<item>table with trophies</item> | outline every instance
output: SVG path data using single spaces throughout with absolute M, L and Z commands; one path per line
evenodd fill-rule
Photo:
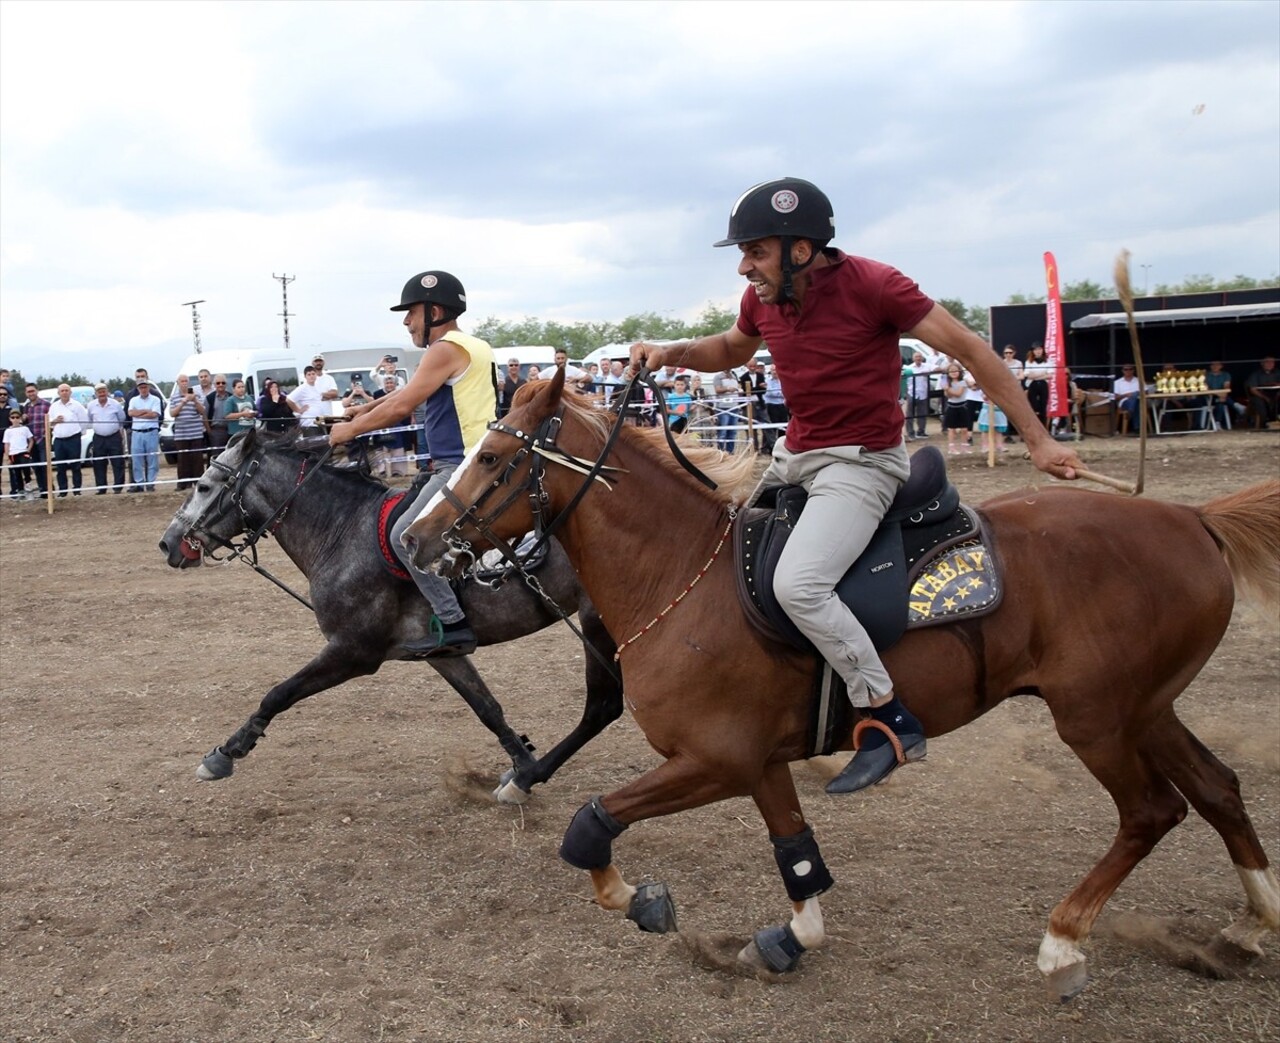
M 1211 390 L 1207 387 L 1205 370 L 1190 371 L 1162 371 L 1154 377 L 1154 391 L 1148 391 L 1146 396 L 1151 412 L 1153 433 L 1158 435 L 1196 433 L 1200 431 L 1217 430 L 1219 425 L 1213 415 L 1214 400 L 1226 398 L 1228 389 Z M 1169 431 L 1164 429 L 1165 422 L 1171 414 L 1200 414 L 1199 427 L 1190 426 L 1184 431 Z

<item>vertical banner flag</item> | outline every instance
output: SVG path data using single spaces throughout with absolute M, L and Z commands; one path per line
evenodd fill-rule
M 1050 417 L 1060 417 L 1069 415 L 1070 403 L 1066 379 L 1065 348 L 1062 332 L 1062 316 L 1059 274 L 1055 258 L 1051 252 L 1045 252 L 1044 257 L 1047 290 L 1046 311 L 1046 329 L 1044 343 L 1047 361 L 1052 368 L 1053 375 L 1049 382 L 1049 394 L 1046 413 Z

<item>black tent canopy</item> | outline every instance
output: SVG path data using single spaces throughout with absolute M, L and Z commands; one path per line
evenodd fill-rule
M 1136 311 L 1134 317 L 1135 323 L 1140 327 L 1148 326 L 1203 325 L 1232 322 L 1243 322 L 1273 319 L 1280 315 L 1280 301 L 1205 307 Z M 1122 311 L 1093 313 L 1081 317 L 1070 323 L 1071 330 L 1107 327 L 1126 327 L 1128 316 Z

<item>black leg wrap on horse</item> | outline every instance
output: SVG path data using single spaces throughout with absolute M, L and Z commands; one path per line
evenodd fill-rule
M 641 930 L 650 933 L 664 934 L 678 929 L 675 908 L 668 888 L 664 883 L 657 882 L 639 885 L 629 905 L 626 917 L 636 923 Z
M 789 924 L 761 929 L 755 934 L 754 939 L 757 949 L 770 970 L 776 973 L 786 973 L 795 969 L 801 955 L 806 951 L 804 947 L 797 939 Z
M 586 870 L 603 869 L 612 863 L 611 842 L 627 828 L 614 819 L 602 806 L 601 798 L 597 795 L 579 809 L 565 833 L 559 853 L 561 858 L 576 868 Z
M 264 733 L 268 722 L 256 717 L 251 717 L 220 749 L 222 753 L 233 758 L 241 758 L 247 755 L 255 746 Z
M 832 887 L 834 882 L 820 853 L 811 828 L 806 827 L 801 833 L 787 837 L 770 836 L 776 860 L 787 892 L 792 901 L 798 902 L 820 895 Z

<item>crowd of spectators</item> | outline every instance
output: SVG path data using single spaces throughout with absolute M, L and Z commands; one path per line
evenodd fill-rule
M 972 450 L 974 428 L 986 435 L 999 452 L 1005 440 L 1016 440 L 1017 435 L 999 409 L 989 408 L 985 395 L 970 373 L 946 356 L 930 361 L 918 350 L 904 369 L 901 396 L 904 419 L 904 441 L 926 438 L 929 417 L 936 415 L 952 455 Z M 1119 433 L 1137 434 L 1140 384 L 1134 364 L 1123 362 L 1120 374 L 1110 381 L 1106 390 L 1086 394 L 1068 374 L 1068 415 L 1056 418 L 1047 417 L 1048 385 L 1054 373 L 1040 344 L 1033 344 L 1022 359 L 1014 345 L 1006 345 L 1001 351 L 1002 359 L 1022 385 L 1032 408 L 1042 423 L 1057 435 L 1081 434 L 1085 402 L 1113 404 Z M 1190 428 L 1228 429 L 1246 419 L 1256 429 L 1276 420 L 1280 397 L 1280 372 L 1269 357 L 1243 382 L 1244 401 L 1232 399 L 1233 378 L 1222 361 L 1212 362 L 1204 375 L 1206 394 L 1190 392 L 1167 403 L 1188 414 Z M 1155 391 L 1155 383 L 1147 383 L 1146 391 Z M 1175 370 L 1173 364 L 1165 363 L 1165 371 Z
M 143 367 L 136 370 L 131 388 L 112 392 L 100 382 L 87 405 L 74 399 L 70 385 L 60 384 L 52 401 L 40 396 L 38 386 L 28 382 L 19 396 L 6 369 L 0 369 L 0 413 L 9 419 L 3 435 L 3 457 L 11 498 L 82 495 L 84 459 L 92 466 L 95 494 L 155 491 L 159 466 L 159 431 L 165 416 L 172 416 L 179 490 L 188 488 L 234 435 L 258 426 L 272 432 L 318 424 L 329 401 L 359 407 L 401 387 L 394 357 L 388 355 L 369 373 L 368 388 L 361 373 L 351 376 L 349 388 L 340 389 L 319 355 L 304 371 L 304 382 L 288 393 L 269 378 L 256 399 L 247 392 L 245 381 L 200 370 L 195 387 L 184 374 L 165 401 Z M 667 366 L 655 374 L 676 432 L 686 431 L 732 454 L 750 429 L 750 449 L 768 455 L 789 417 L 776 367 L 751 359 L 743 373 L 721 372 L 707 388 L 702 374 Z M 917 350 L 903 371 L 901 394 L 905 442 L 927 439 L 930 418 L 936 417 L 951 454 L 971 453 L 975 428 L 1000 452 L 1017 434 L 967 371 L 944 355 L 931 361 Z M 1280 372 L 1269 356 L 1243 381 L 1244 401 L 1231 399 L 1233 377 L 1221 361 L 1213 361 L 1204 375 L 1206 394 L 1187 393 L 1187 409 L 1224 429 L 1243 422 L 1259 429 L 1280 419 Z M 1076 410 L 1085 394 L 1070 382 L 1072 416 L 1056 421 L 1046 415 L 1051 367 L 1038 343 L 1020 359 L 1013 344 L 1002 348 L 1002 359 L 1022 384 L 1040 421 L 1069 432 L 1082 421 Z M 425 467 L 426 447 L 416 443 L 413 414 L 390 429 L 363 437 L 372 471 L 384 477 L 406 476 L 412 460 Z M 575 366 L 559 350 L 555 365 L 565 367 L 567 387 L 603 407 L 611 408 L 627 382 L 624 359 Z M 1137 433 L 1140 383 L 1134 364 L 1124 363 L 1105 397 L 1114 403 L 1121 433 Z M 505 416 L 519 387 L 542 376 L 535 365 L 522 376 L 520 360 L 510 357 L 497 383 L 498 416 Z M 657 408 L 648 389 L 636 385 L 624 407 L 634 424 L 656 424 Z M 46 448 L 53 464 L 54 489 L 48 489 Z M 93 432 L 85 453 L 83 434 Z

